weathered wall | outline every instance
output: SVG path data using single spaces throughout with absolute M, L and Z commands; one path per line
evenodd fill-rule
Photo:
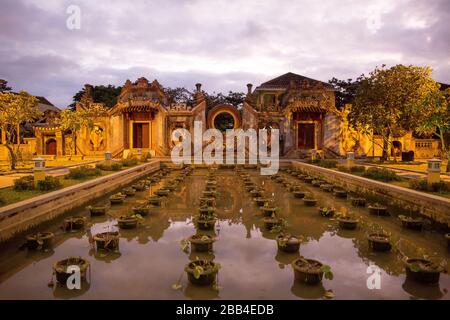
M 128 184 L 132 181 L 157 170 L 160 168 L 160 161 L 154 161 L 128 169 L 69 187 L 26 200 L 0 208 L 0 241 L 4 241 L 12 237 L 18 233 L 63 214 L 69 210 L 83 205 L 90 201 L 102 196 L 119 188 Z
M 303 169 L 310 173 L 319 175 L 329 182 L 343 187 L 350 191 L 366 195 L 375 199 L 380 199 L 390 205 L 414 212 L 418 212 L 436 222 L 441 223 L 450 227 L 450 199 L 432 195 L 397 186 L 357 176 L 296 161 L 292 161 L 292 166 L 298 169 Z

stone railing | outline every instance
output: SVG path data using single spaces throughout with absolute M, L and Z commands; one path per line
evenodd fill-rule
M 134 167 L 114 173 L 72 186 L 35 197 L 0 208 L 0 242 L 11 238 L 16 234 L 27 230 L 32 227 L 52 219 L 63 214 L 69 210 L 80 207 L 119 188 L 124 186 L 141 177 L 158 170 L 161 165 L 160 161 L 155 160 L 150 162 Z
M 350 174 L 297 161 L 290 162 L 294 168 L 303 170 L 314 175 L 320 175 L 326 181 L 344 188 L 349 191 L 365 195 L 369 198 L 385 202 L 389 205 L 397 207 L 407 211 L 417 212 L 436 222 L 450 227 L 450 199 L 429 194 L 402 187 L 397 186 Z

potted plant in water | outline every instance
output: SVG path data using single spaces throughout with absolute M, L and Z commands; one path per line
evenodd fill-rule
M 161 188 L 159 189 L 154 193 L 157 195 L 161 197 L 164 197 L 169 195 L 170 194 L 170 190 L 168 189 Z
M 188 275 L 188 279 L 192 284 L 204 286 L 213 284 L 216 280 L 217 274 L 220 268 L 220 264 L 216 263 L 212 261 L 204 260 L 196 260 L 191 262 L 185 267 L 185 271 Z
M 365 207 L 366 205 L 366 199 L 361 197 L 353 197 L 352 199 L 351 197 L 351 202 L 352 206 L 357 207 Z
M 65 231 L 79 230 L 85 227 L 86 219 L 85 217 L 77 216 L 72 216 L 64 219 L 62 229 Z
M 322 263 L 316 260 L 308 259 L 301 257 L 292 262 L 292 266 L 294 270 L 295 280 L 308 284 L 317 284 L 321 282 L 324 276 L 326 279 L 333 280 L 333 275 L 330 266 L 322 264 Z
M 275 215 L 278 210 L 278 208 L 274 206 L 270 205 L 268 204 L 270 203 L 266 203 L 265 205 L 261 207 L 262 213 L 263 211 L 263 216 L 267 217 L 271 217 Z
M 118 224 L 121 229 L 131 229 L 136 228 L 139 222 L 140 221 L 144 219 L 139 215 L 135 214 L 133 215 L 128 215 L 120 216 L 117 220 Z
M 340 215 L 337 219 L 338 222 L 340 227 L 343 229 L 352 230 L 356 229 L 358 223 L 358 219 L 353 217 L 349 215 Z
M 121 204 L 123 203 L 125 198 L 127 196 L 121 193 L 117 193 L 109 197 L 110 203 L 114 205 L 117 204 Z
M 90 266 L 88 261 L 80 257 L 69 257 L 69 258 L 56 262 L 53 266 L 53 271 L 56 277 L 57 282 L 64 286 L 65 286 L 69 277 L 73 274 L 73 270 L 68 270 L 68 266 L 78 266 L 80 270 L 80 275 L 82 280 L 86 280 L 87 271 Z
M 127 196 L 134 196 L 136 192 L 136 191 L 137 190 L 132 187 L 127 187 L 129 188 L 124 188 L 122 191 L 122 193 L 126 195 Z
M 439 284 L 440 274 L 444 271 L 444 267 L 435 263 L 430 260 L 423 258 L 406 258 L 405 261 L 406 277 L 418 282 L 426 284 Z
M 409 229 L 414 230 L 422 230 L 423 226 L 423 219 L 420 217 L 415 218 L 411 216 L 399 215 L 398 217 L 401 222 L 402 226 Z
M 215 224 L 217 220 L 215 214 L 208 214 L 206 215 L 200 215 L 193 218 L 194 222 L 198 229 L 203 230 L 209 230 L 213 229 Z
M 119 248 L 119 243 L 120 235 L 118 231 L 108 231 L 110 232 L 105 232 L 97 234 L 93 237 L 94 242 L 95 241 L 97 251 L 98 250 L 108 250 L 117 251 Z
M 255 203 L 260 207 L 262 207 L 269 204 L 269 199 L 260 197 L 254 199 Z
M 375 251 L 385 252 L 386 251 L 390 251 L 392 247 L 391 241 L 390 239 L 390 235 L 384 232 L 373 232 L 368 235 L 368 241 L 369 247 Z
M 109 206 L 106 203 L 105 205 L 101 205 L 89 206 L 85 208 L 89 211 L 89 212 L 91 216 L 101 216 L 105 215 L 107 211 Z
M 263 220 L 266 230 L 276 233 L 281 232 L 281 231 L 286 224 L 286 220 L 282 218 L 277 217 L 274 215 L 270 217 L 264 217 Z
M 213 250 L 213 244 L 216 240 L 215 237 L 209 235 L 201 234 L 197 234 L 189 237 L 187 240 L 191 245 L 191 247 L 193 251 L 202 252 L 209 252 Z
M 346 198 L 347 196 L 347 191 L 341 188 L 334 188 L 333 191 L 333 193 L 336 197 L 341 198 Z
M 309 206 L 315 206 L 317 204 L 317 200 L 313 198 L 309 193 L 308 195 L 305 195 L 304 199 L 303 197 L 303 201 L 304 205 Z
M 157 207 L 161 206 L 161 201 L 162 201 L 161 197 L 154 195 L 155 196 L 150 196 L 148 199 L 148 203 L 154 206 L 159 206 Z
M 277 239 L 277 245 L 279 250 L 285 252 L 291 253 L 294 252 L 298 252 L 300 247 L 300 242 L 301 244 L 300 238 L 286 233 L 287 234 L 281 233 L 283 234 L 278 235 L 276 239 Z
M 334 186 L 331 184 L 330 184 L 324 183 L 326 184 L 321 184 L 320 187 L 320 189 L 327 192 L 331 192 L 333 190 Z
M 132 207 L 132 209 L 134 214 L 137 215 L 144 216 L 148 216 L 150 213 L 151 208 L 155 207 L 154 206 L 150 204 L 142 203 Z
M 26 244 L 28 248 L 28 249 L 33 250 L 47 249 L 51 247 L 53 241 L 54 235 L 52 232 L 40 232 L 26 236 L 27 243 Z
M 335 213 L 335 209 L 331 207 L 319 207 L 319 214 L 323 217 L 333 217 Z
M 389 216 L 389 214 L 387 210 L 387 207 L 382 205 L 378 203 L 374 203 L 376 204 L 370 204 L 368 207 L 369 213 L 374 215 L 383 216 Z
M 216 199 L 213 197 L 200 197 L 200 206 L 207 206 L 211 207 L 215 206 L 216 202 Z

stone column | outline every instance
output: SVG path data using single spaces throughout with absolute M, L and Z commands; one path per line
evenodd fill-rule
M 427 182 L 429 186 L 430 186 L 435 183 L 439 183 L 440 181 L 441 165 L 442 161 L 438 159 L 433 158 L 428 160 L 427 177 Z

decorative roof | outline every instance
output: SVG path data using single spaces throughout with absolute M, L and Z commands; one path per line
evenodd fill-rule
M 330 84 L 290 72 L 289 72 L 278 77 L 263 83 L 255 89 L 258 90 L 283 89 L 328 89 L 333 90 L 333 86 Z

